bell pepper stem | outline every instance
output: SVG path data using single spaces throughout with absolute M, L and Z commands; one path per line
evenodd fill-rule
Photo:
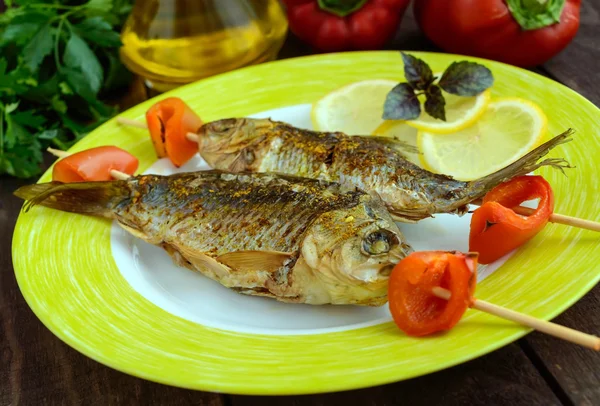
M 352 13 L 360 9 L 366 4 L 368 0 L 317 0 L 320 9 L 338 16 L 343 18 Z
M 565 0 L 506 0 L 510 13 L 523 30 L 533 30 L 543 28 L 560 22 L 560 18 L 565 4 Z

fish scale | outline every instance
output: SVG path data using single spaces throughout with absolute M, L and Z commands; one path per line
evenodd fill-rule
M 269 174 L 235 174 L 218 171 L 203 171 L 166 176 L 144 175 L 118 181 L 69 183 L 53 182 L 26 186 L 16 191 L 16 195 L 28 201 L 26 211 L 37 205 L 64 211 L 111 218 L 134 236 L 164 249 L 177 265 L 194 270 L 242 294 L 264 296 L 291 303 L 324 304 L 349 304 L 379 306 L 387 302 L 387 283 L 391 267 L 409 252 L 410 248 L 379 198 L 352 187 L 309 179 Z
M 468 182 L 456 180 L 441 174 L 435 174 L 417 166 L 405 158 L 405 152 L 415 153 L 413 149 L 395 139 L 367 136 L 351 136 L 338 132 L 318 132 L 296 128 L 288 124 L 268 119 L 230 118 L 204 124 L 198 131 L 199 154 L 212 168 L 232 172 L 275 172 L 342 183 L 375 192 L 380 196 L 395 219 L 400 221 L 413 222 L 441 213 L 465 214 L 471 202 L 481 198 L 494 187 L 515 177 L 525 175 L 543 166 L 548 166 L 560 169 L 571 168 L 564 159 L 547 159 L 537 162 L 555 147 L 568 141 L 573 132 L 568 130 L 539 146 L 508 166 L 482 178 Z

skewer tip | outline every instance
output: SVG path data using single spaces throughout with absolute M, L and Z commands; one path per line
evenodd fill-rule
M 186 137 L 189 141 L 193 142 L 198 143 L 199 139 L 199 138 L 198 134 L 190 132 L 189 131 L 186 135 Z

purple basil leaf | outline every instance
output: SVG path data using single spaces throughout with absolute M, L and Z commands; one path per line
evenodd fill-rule
M 404 62 L 404 71 L 406 79 L 412 86 L 414 88 L 418 90 L 424 90 L 428 88 L 430 84 L 435 80 L 431 69 L 424 61 L 411 55 L 402 52 L 401 54 Z
M 419 117 L 421 111 L 419 101 L 412 86 L 407 83 L 400 83 L 393 88 L 387 95 L 384 106 L 383 120 L 409 120 Z
M 426 94 L 426 100 L 424 104 L 424 107 L 427 114 L 434 118 L 446 121 L 445 110 L 445 100 L 442 94 L 441 88 L 436 85 L 431 85 L 428 90 Z
M 491 71 L 484 66 L 476 63 L 465 61 L 454 62 L 446 69 L 439 82 L 439 86 L 445 91 L 449 93 L 461 96 L 475 96 L 492 86 L 494 80 Z

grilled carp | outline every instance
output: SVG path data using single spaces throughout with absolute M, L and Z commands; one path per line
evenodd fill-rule
M 285 302 L 316 304 L 351 304 L 377 306 L 386 304 L 388 277 L 393 266 L 411 251 L 379 197 L 351 187 L 315 180 L 265 174 L 231 174 L 218 171 L 205 171 L 167 176 L 144 175 L 118 181 L 75 183 L 66 184 L 55 182 L 25 186 L 14 193 L 27 201 L 25 211 L 37 204 L 60 210 L 106 217 L 114 220 L 133 235 L 149 243 L 161 246 L 170 254 L 176 264 L 198 271 L 227 287 L 244 294 L 270 297 Z
M 501 183 L 547 165 L 559 168 L 570 167 L 563 159 L 549 159 L 537 162 L 553 148 L 569 140 L 570 130 L 552 139 L 501 170 L 477 180 L 466 182 L 424 170 L 405 159 L 403 152 L 405 146 L 391 139 L 365 136 L 351 136 L 338 132 L 316 132 L 296 128 L 285 123 L 266 119 L 230 118 L 207 123 L 201 127 L 198 133 L 199 153 L 212 168 L 228 171 L 275 172 L 304 177 L 351 184 L 365 190 L 371 190 L 378 193 L 395 219 L 400 221 L 413 222 L 440 213 L 465 213 L 469 203 L 484 196 L 489 190 Z

